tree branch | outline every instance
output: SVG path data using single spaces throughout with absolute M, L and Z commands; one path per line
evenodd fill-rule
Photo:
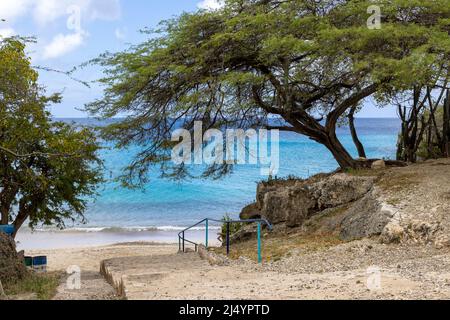
M 19 154 L 7 148 L 0 146 L 0 151 L 2 151 L 11 155 L 16 158 L 27 158 L 39 156 L 47 157 L 68 158 L 72 158 L 81 157 L 81 155 L 72 154 L 58 153 L 54 154 L 50 153 L 34 152 L 29 154 Z

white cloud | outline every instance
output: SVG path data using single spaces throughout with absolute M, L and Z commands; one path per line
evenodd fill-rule
M 203 0 L 197 5 L 200 9 L 215 10 L 220 9 L 224 4 L 224 0 Z
M 115 36 L 118 40 L 123 41 L 126 39 L 127 29 L 125 28 L 116 28 L 115 32 Z
M 31 17 L 38 26 L 43 27 L 51 23 L 58 22 L 65 22 L 68 34 L 59 33 L 44 47 L 43 52 L 40 56 L 44 59 L 49 59 L 56 58 L 73 51 L 83 44 L 88 34 L 85 30 L 87 22 L 91 21 L 100 20 L 110 21 L 119 19 L 121 16 L 121 0 L 0 0 L 0 19 L 6 19 L 8 24 L 2 31 L 4 36 L 10 36 L 13 30 L 8 26 L 19 18 L 23 18 Z M 123 31 L 115 34 L 118 38 L 126 36 L 125 35 Z
M 0 19 L 5 19 L 9 22 L 10 22 L 23 15 L 26 14 L 29 7 L 33 0 L 0 0 Z
M 104 20 L 108 21 L 120 19 L 121 15 L 121 9 L 120 0 L 91 0 L 90 7 L 91 14 L 90 18 L 93 20 Z
M 50 59 L 57 58 L 71 52 L 76 49 L 84 43 L 85 34 L 80 32 L 78 33 L 70 34 L 66 35 L 62 34 L 59 34 L 53 38 L 52 42 L 44 48 L 43 59 Z
M 22 16 L 31 15 L 38 24 L 45 25 L 67 15 L 67 10 L 72 6 L 76 6 L 80 8 L 83 21 L 94 20 L 115 20 L 121 17 L 121 11 L 120 0 L 0 0 L 0 18 L 6 19 L 10 21 Z
M 2 28 L 4 29 L 0 29 L 0 38 L 7 38 L 15 35 L 16 34 L 14 30 L 15 29 L 9 28 Z

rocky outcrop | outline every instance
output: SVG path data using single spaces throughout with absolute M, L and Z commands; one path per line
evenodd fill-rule
M 450 246 L 450 238 L 443 232 L 444 230 L 440 222 L 428 222 L 417 220 L 413 220 L 406 223 L 400 223 L 394 220 L 389 223 L 383 230 L 380 238 L 381 242 L 386 244 L 397 243 L 411 243 L 425 245 L 431 244 L 439 248 Z
M 257 201 L 250 209 L 254 211 L 254 215 L 259 215 L 264 217 L 274 224 L 284 223 L 289 227 L 294 227 L 301 226 L 307 219 L 320 212 L 326 209 L 338 207 L 358 200 L 365 196 L 372 188 L 374 183 L 374 177 L 360 177 L 343 174 L 333 174 L 335 175 L 322 176 L 319 178 L 315 177 L 309 180 L 285 181 L 266 183 L 259 184 L 257 192 Z M 246 208 L 245 216 L 249 216 L 249 208 Z
M 285 189 L 281 189 L 276 191 L 268 192 L 265 194 L 261 208 L 261 215 L 268 219 L 272 224 L 285 223 L 290 227 L 300 226 L 313 212 L 317 211 L 316 206 L 317 204 L 310 191 L 304 186 L 300 185 Z
M 349 241 L 369 237 L 380 235 L 395 215 L 395 209 L 380 201 L 377 191 L 372 190 L 363 197 L 363 198 L 355 202 L 347 211 L 340 227 L 340 235 L 341 239 Z
M 255 219 L 261 218 L 260 211 L 260 210 L 258 207 L 257 203 L 253 203 L 247 206 L 243 209 L 242 210 L 240 214 L 240 219 L 244 220 Z
M 376 236 L 385 244 L 398 243 L 407 244 L 432 245 L 438 248 L 450 247 L 450 186 L 448 182 L 450 178 L 450 159 L 436 159 L 408 166 L 404 163 L 386 160 L 368 161 L 374 170 L 366 169 L 351 174 L 339 173 L 318 175 L 306 180 L 297 180 L 269 181 L 258 185 L 256 202 L 243 211 L 243 216 L 264 217 L 274 224 L 276 233 L 327 234 L 339 235 L 342 240 L 349 241 Z M 252 233 L 248 229 L 242 238 L 244 239 Z M 390 168 L 393 164 L 398 168 Z
M 371 190 L 374 184 L 374 177 L 361 177 L 344 174 L 336 174 L 314 184 L 311 187 L 314 199 L 316 199 L 319 210 L 336 207 L 353 202 L 361 198 Z
M 5 234 L 0 232 L 0 280 L 3 284 L 21 279 L 27 274 L 27 271 L 23 261 L 23 253 L 19 254 L 16 250 L 16 246 L 14 240 L 9 236 Z

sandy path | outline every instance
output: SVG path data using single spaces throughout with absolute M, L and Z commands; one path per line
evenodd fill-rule
M 95 300 L 116 299 L 115 291 L 105 280 L 99 273 L 100 265 L 102 260 L 120 257 L 123 258 L 133 257 L 141 255 L 162 255 L 177 252 L 178 247 L 173 245 L 135 243 L 137 244 L 125 244 L 110 246 L 67 249 L 29 251 L 26 253 L 33 256 L 42 255 L 48 256 L 48 270 L 62 272 L 66 274 L 68 268 L 78 267 L 81 272 L 81 288 L 74 290 L 69 289 L 67 282 L 68 275 L 64 276 L 58 290 L 55 300 Z

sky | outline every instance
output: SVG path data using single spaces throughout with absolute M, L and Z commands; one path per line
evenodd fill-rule
M 34 36 L 38 43 L 28 46 L 28 53 L 32 58 L 33 65 L 45 67 L 56 70 L 67 71 L 107 51 L 114 52 L 126 49 L 132 44 L 142 42 L 146 38 L 138 31 L 147 28 L 156 28 L 160 21 L 172 18 L 184 12 L 190 12 L 200 9 L 214 9 L 220 6 L 217 0 L 0 0 L 0 18 L 7 21 L 0 21 L 0 36 L 6 37 L 18 34 L 22 36 Z M 102 88 L 95 84 L 88 88 L 64 75 L 59 75 L 52 72 L 40 71 L 40 83 L 47 88 L 47 93 L 62 92 L 63 103 L 49 107 L 53 116 L 59 118 L 70 118 L 87 117 L 86 113 L 82 111 L 84 104 L 102 97 Z M 392 108 L 378 109 L 369 102 L 358 117 L 396 117 L 396 111 Z M 88 67 L 73 75 L 77 78 L 89 81 L 96 81 L 101 75 L 97 67 Z

